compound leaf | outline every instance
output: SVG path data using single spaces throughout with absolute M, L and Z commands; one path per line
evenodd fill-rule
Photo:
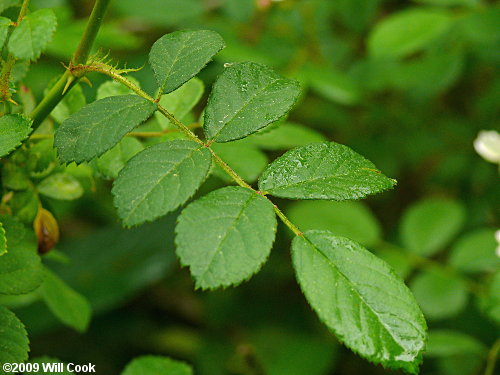
M 91 314 L 91 308 L 89 302 L 81 295 L 72 289 L 50 270 L 45 269 L 44 276 L 44 281 L 42 285 L 42 294 L 45 302 L 49 308 L 61 322 L 81 332 L 85 331 L 89 323 Z
M 0 367 L 8 363 L 21 363 L 28 359 L 29 345 L 29 341 L 26 330 L 24 326 L 14 313 L 0 305 Z M 4 366 L 2 373 L 7 373 L 11 371 L 6 371 Z
M 429 256 L 443 249 L 462 227 L 465 219 L 465 214 L 464 209 L 459 203 L 449 200 L 434 198 L 430 198 L 418 202 L 411 206 L 405 213 L 402 219 L 401 226 L 401 237 L 404 247 L 408 250 L 423 256 Z
M 31 125 L 32 121 L 19 114 L 9 114 L 0 118 L 0 157 L 5 156 L 21 144 L 21 143 L 29 134 L 31 130 Z
M 37 253 L 37 244 L 33 232 L 27 231 L 25 227 L 11 216 L 3 215 L 0 218 L 5 230 L 8 247 L 8 252 L 0 257 L 0 294 L 13 295 L 25 294 L 37 288 L 42 282 L 42 271 L 41 260 Z
M 218 78 L 213 87 L 205 113 L 204 122 L 204 129 L 206 137 L 217 142 L 225 142 L 242 138 L 259 130 L 269 124 L 278 120 L 288 112 L 296 101 L 300 93 L 300 87 L 297 81 L 283 78 L 271 69 L 263 65 L 249 62 L 230 64 Z
M 238 284 L 245 280 L 258 271 L 269 255 L 274 239 L 277 226 L 272 203 L 263 197 L 248 189 L 240 187 L 226 187 L 212 192 L 187 206 L 180 215 L 176 229 L 176 237 L 177 253 L 183 265 L 188 266 L 196 282 L 196 286 L 205 289 L 210 289 Z
M 179 31 L 171 33 L 165 35 L 155 42 L 150 51 L 149 60 L 151 66 L 153 70 L 161 92 L 168 93 L 176 89 L 197 74 L 212 58 L 216 54 L 225 46 L 222 38 L 217 32 L 206 30 L 198 30 L 196 31 Z
M 64 121 L 56 132 L 55 139 L 55 146 L 58 150 L 59 159 L 63 162 L 75 162 L 80 163 L 101 155 L 113 147 L 129 132 L 152 115 L 157 108 L 156 104 L 136 95 L 122 95 L 120 96 L 110 96 L 87 105 Z
M 426 335 L 426 324 L 422 314 L 414 298 L 403 282 L 386 263 L 359 245 L 346 238 L 336 236 L 327 231 L 315 231 L 305 231 L 304 236 L 295 238 L 292 244 L 293 263 L 300 286 L 307 299 L 322 321 L 351 349 L 372 362 L 381 364 L 387 367 L 402 369 L 413 374 L 417 374 Z
M 144 150 L 132 158 L 120 172 L 113 186 L 114 203 L 125 226 L 131 226 L 155 219 L 169 212 L 174 210 L 192 196 L 207 176 L 211 163 L 211 154 L 206 148 L 192 141 L 179 140 L 157 144 Z
M 171 359 L 167 357 L 147 355 L 149 356 L 143 356 L 136 358 L 127 365 L 121 375 L 142 375 L 146 374 L 165 375 L 193 375 L 193 372 L 190 366 L 182 362 Z
M 36 60 L 47 46 L 51 39 L 55 31 L 57 24 L 57 19 L 52 9 L 44 8 L 31 13 L 24 18 L 19 25 L 13 31 L 8 43 L 9 51 L 12 55 L 18 59 L 31 60 Z
M 340 200 L 357 199 L 389 189 L 395 185 L 395 180 L 389 178 L 380 173 L 372 163 L 346 146 L 333 142 L 312 143 L 289 151 L 268 166 L 259 179 L 259 190 L 279 197 L 295 199 L 323 199 Z

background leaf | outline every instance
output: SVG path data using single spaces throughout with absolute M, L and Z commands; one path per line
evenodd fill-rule
M 192 369 L 187 364 L 166 357 L 154 356 L 143 356 L 136 358 L 128 364 L 122 373 L 122 375 L 143 375 L 147 374 L 164 375 L 192 375 L 193 373 Z
M 259 189 L 275 196 L 294 199 L 329 199 L 338 200 L 357 199 L 386 190 L 394 186 L 395 181 L 381 174 L 372 163 L 346 146 L 332 142 L 322 142 L 308 145 L 291 150 L 277 159 L 268 166 L 259 179 Z
M 131 158 L 144 149 L 143 144 L 137 139 L 133 137 L 124 137 L 118 144 L 98 158 L 96 161 L 96 166 L 98 170 L 105 178 L 116 179 L 119 173 Z
M 168 93 L 176 89 L 193 77 L 224 47 L 224 41 L 217 32 L 206 30 L 198 30 L 196 31 L 179 31 L 171 33 L 165 35 L 155 42 L 151 49 L 149 60 L 151 66 L 153 70 L 161 92 Z
M 430 319 L 443 319 L 455 316 L 464 308 L 467 302 L 468 295 L 465 282 L 461 278 L 457 276 L 438 269 L 433 269 L 423 272 L 416 276 L 412 281 L 410 285 L 413 293 L 426 317 Z
M 54 33 L 57 25 L 57 19 L 52 9 L 45 8 L 33 12 L 24 17 L 20 24 L 13 31 L 8 43 L 9 51 L 12 55 L 18 59 L 30 60 L 34 60 L 38 59 L 42 51 L 46 48 Z
M 110 96 L 87 105 L 63 122 L 57 131 L 55 137 L 55 144 L 60 160 L 65 163 L 74 161 L 80 163 L 101 155 L 119 142 L 121 138 L 152 115 L 156 109 L 156 105 L 143 98 L 136 95 L 123 95 L 121 96 Z
M 4 307 L 0 305 L 0 327 L 3 327 L 0 331 L 0 367 L 6 363 L 21 363 L 28 359 L 29 343 L 26 330 L 21 321 L 17 318 L 15 314 Z M 8 372 L 1 371 L 2 375 Z
M 374 28 L 368 40 L 368 48 L 371 56 L 376 57 L 402 57 L 412 53 L 424 47 L 445 32 L 452 25 L 452 20 L 449 14 L 445 12 L 441 12 L 431 9 L 417 8 L 419 9 L 410 9 L 395 14 L 385 19 Z
M 376 218 L 370 210 L 360 202 L 342 202 L 320 201 L 303 201 L 295 202 L 289 206 L 286 212 L 290 220 L 303 231 L 314 229 L 321 230 L 328 230 L 334 235 L 346 237 L 359 243 L 364 246 L 374 246 L 382 239 L 381 228 Z
M 351 349 L 372 362 L 393 368 L 401 368 L 408 372 L 417 374 L 426 335 L 426 324 L 415 300 L 407 288 L 387 264 L 359 245 L 345 238 L 336 236 L 327 231 L 308 231 L 301 237 L 296 237 L 292 244 L 293 263 L 300 286 L 307 299 L 322 321 Z
M 42 268 L 40 258 L 36 252 L 37 246 L 33 232 L 29 231 L 20 223 L 11 216 L 3 215 L 0 218 L 6 232 L 8 247 L 8 252 L 0 257 L 0 294 L 13 295 L 25 294 L 37 288 L 42 283 Z
M 187 206 L 180 215 L 176 231 L 176 239 L 177 253 L 182 264 L 189 267 L 192 275 L 196 281 L 196 286 L 205 289 L 210 289 L 238 284 L 247 279 L 259 269 L 268 257 L 274 240 L 276 228 L 276 221 L 272 204 L 265 198 L 248 189 L 240 187 L 226 187 L 212 192 Z
M 225 142 L 242 138 L 254 132 L 279 119 L 289 111 L 296 101 L 300 93 L 300 85 L 295 81 L 282 77 L 266 66 L 254 63 L 246 62 L 232 64 L 219 76 L 212 89 L 205 112 L 204 123 L 204 129 L 206 137 L 217 142 Z
M 10 114 L 0 117 L 0 157 L 6 155 L 19 146 L 24 139 L 28 136 L 31 131 L 31 120 L 29 120 L 24 116 L 17 114 Z
M 0 17 L 0 46 L 4 47 L 3 46 L 7 38 L 8 32 L 10 26 L 11 20 L 5 17 Z M 1 8 L 1 4 L 0 6 Z
M 207 149 L 192 141 L 178 140 L 151 146 L 133 157 L 121 171 L 113 186 L 114 203 L 117 208 L 118 214 L 126 226 L 138 225 L 146 221 L 153 220 L 174 210 L 192 196 L 207 176 L 211 163 L 211 154 Z
M 81 295 L 72 289 L 53 273 L 45 268 L 44 277 L 44 281 L 42 285 L 42 293 L 44 300 L 50 309 L 60 321 L 80 332 L 84 332 L 89 324 L 91 315 L 91 309 L 88 301 Z
M 406 249 L 417 254 L 425 256 L 430 256 L 443 249 L 457 233 L 461 228 L 465 219 L 465 215 L 464 208 L 456 202 L 450 200 L 435 198 L 430 198 L 418 202 L 413 205 L 405 212 L 401 222 L 401 239 L 403 244 Z
M 500 268 L 500 258 L 496 254 L 495 250 L 498 244 L 495 240 L 495 231 L 492 229 L 483 228 L 467 234 L 460 238 L 453 247 L 449 259 L 449 264 L 456 269 L 464 272 L 471 273 L 485 272 L 494 271 Z
M 73 200 L 77 199 L 83 195 L 84 191 L 82 187 L 77 179 L 71 175 L 67 173 L 56 173 L 46 178 L 40 182 L 37 186 L 37 190 L 42 194 L 49 197 L 54 199 L 65 200 Z
M 264 129 L 262 132 L 258 132 L 248 137 L 246 141 L 266 150 L 286 150 L 311 143 L 316 142 L 326 141 L 326 138 L 320 133 L 308 127 L 299 124 L 288 122 L 277 124 L 279 125 L 268 130 Z

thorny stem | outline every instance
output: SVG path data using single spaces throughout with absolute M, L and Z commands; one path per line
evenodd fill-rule
M 31 113 L 30 116 L 33 120 L 33 124 L 32 128 L 36 129 L 64 97 L 67 92 L 76 84 L 81 76 L 75 76 L 69 68 L 50 90 L 48 93 Z M 96 0 L 94 7 L 83 35 L 70 63 L 70 66 L 80 64 L 86 63 L 90 53 L 107 8 L 111 0 Z
M 81 65 L 73 67 L 73 70 L 82 71 L 83 74 L 90 72 L 96 72 L 104 74 L 116 81 L 124 85 L 130 89 L 136 94 L 157 105 L 158 111 L 164 115 L 167 119 L 181 130 L 188 138 L 204 147 L 208 148 L 214 160 L 239 186 L 252 190 L 253 192 L 262 196 L 270 201 L 263 193 L 254 189 L 226 163 L 216 154 L 214 150 L 210 148 L 210 142 L 206 143 L 193 133 L 192 130 L 177 119 L 165 108 L 159 104 L 159 100 L 153 98 L 133 83 L 121 75 L 119 70 L 115 70 L 106 65 L 97 63 L 92 65 Z M 303 234 L 285 215 L 274 203 L 273 205 L 274 211 L 283 222 L 292 232 L 298 236 L 303 236 Z

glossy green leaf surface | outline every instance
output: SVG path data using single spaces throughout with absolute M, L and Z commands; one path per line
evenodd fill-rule
M 165 35 L 155 42 L 151 49 L 149 57 L 149 61 L 152 68 L 161 91 L 164 93 L 168 93 L 176 89 L 193 77 L 224 47 L 224 42 L 220 35 L 214 31 L 204 30 L 189 31 L 178 31 L 171 33 Z
M 415 300 L 403 282 L 386 263 L 359 245 L 346 238 L 336 236 L 327 231 L 306 231 L 303 237 L 296 237 L 292 244 L 293 263 L 300 286 L 308 301 L 321 319 L 345 345 L 370 361 L 392 368 L 399 368 L 413 374 L 417 374 L 426 335 L 426 324 L 422 314 Z
M 174 210 L 192 196 L 207 176 L 211 163 L 211 154 L 207 149 L 192 141 L 178 140 L 151 146 L 133 157 L 121 171 L 113 186 L 114 203 L 117 208 L 119 217 L 126 226 L 138 225 L 146 221 L 153 220 Z
M 214 84 L 205 112 L 204 123 L 204 129 L 206 137 L 217 142 L 225 142 L 242 138 L 280 119 L 292 108 L 300 93 L 300 87 L 298 82 L 282 77 L 266 66 L 256 63 L 247 62 L 232 64 L 226 68 Z
M 425 256 L 431 256 L 442 249 L 449 243 L 462 227 L 465 219 L 465 212 L 462 206 L 456 202 L 450 200 L 435 198 L 431 198 L 417 202 L 413 205 L 405 212 L 401 222 L 401 239 L 404 246 L 409 251 Z
M 124 95 L 120 96 L 110 96 L 87 105 L 64 121 L 56 132 L 55 143 L 60 160 L 65 163 L 74 161 L 80 163 L 101 155 L 117 144 L 125 135 L 152 115 L 156 109 L 156 105 L 143 98 L 136 95 Z
M 29 60 L 36 60 L 47 46 L 51 39 L 55 31 L 57 24 L 57 20 L 54 11 L 48 8 L 44 8 L 31 13 L 24 17 L 19 26 L 14 29 L 8 43 L 9 52 L 18 59 Z
M 37 288 L 42 282 L 42 271 L 41 260 L 37 253 L 37 246 L 35 237 L 33 232 L 27 230 L 25 226 L 12 217 L 5 215 L 1 215 L 0 220 L 5 228 L 8 247 L 8 252 L 0 257 L 0 294 L 13 295 L 25 294 Z
M 412 291 L 426 317 L 430 319 L 443 319 L 455 316 L 466 306 L 468 295 L 466 283 L 458 276 L 438 269 L 432 269 L 423 272 L 416 276 L 412 281 L 410 285 Z
M 0 367 L 7 363 L 21 363 L 28 359 L 29 345 L 29 341 L 25 327 L 12 311 L 0 305 Z M 9 373 L 3 370 L 0 370 L 2 374 Z
M 42 285 L 42 292 L 43 298 L 48 307 L 61 322 L 71 327 L 80 332 L 85 331 L 90 321 L 91 313 L 91 309 L 88 301 L 81 295 L 71 288 L 52 272 L 45 268 L 44 273 L 44 281 Z
M 143 356 L 136 358 L 127 365 L 121 375 L 189 375 L 193 375 L 192 368 L 183 362 L 171 359 L 167 357 L 153 356 L 147 355 L 149 356 Z
M 40 182 L 37 187 L 38 192 L 44 195 L 54 199 L 63 200 L 73 200 L 77 199 L 83 195 L 84 191 L 80 183 L 76 178 L 71 175 L 67 173 L 56 173 L 46 178 Z
M 323 199 L 340 200 L 357 199 L 389 189 L 395 185 L 395 181 L 385 176 L 369 161 L 346 146 L 331 141 L 311 144 L 291 150 L 278 158 L 268 166 L 259 179 L 259 190 L 275 196 L 294 199 Z
M 8 114 L 10 115 L 5 115 L 0 118 L 0 157 L 5 156 L 21 144 L 22 141 L 28 136 L 31 131 L 31 120 L 19 114 Z
M 180 215 L 176 229 L 176 236 L 177 254 L 182 264 L 189 267 L 198 287 L 204 289 L 211 289 L 238 284 L 247 279 L 259 270 L 269 255 L 274 239 L 277 225 L 272 204 L 268 200 L 246 188 L 238 187 L 226 187 L 212 192 L 187 206 Z
M 374 57 L 381 57 L 396 58 L 405 56 L 421 49 L 448 30 L 452 23 L 451 15 L 445 12 L 440 12 L 430 9 L 423 9 L 409 9 L 405 11 L 397 13 L 385 19 L 374 28 L 368 40 L 368 49 L 370 54 Z

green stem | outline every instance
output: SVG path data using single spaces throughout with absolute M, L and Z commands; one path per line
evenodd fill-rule
M 18 16 L 17 23 L 20 23 L 25 16 L 27 12 L 30 0 L 24 0 L 23 2 Z
M 90 53 L 107 8 L 111 0 L 96 0 L 94 7 L 86 27 L 76 51 L 73 56 L 70 65 L 81 64 L 86 63 Z M 51 89 L 49 92 L 31 113 L 30 116 L 33 120 L 33 129 L 37 128 L 51 112 L 59 102 L 63 99 L 65 95 L 78 81 L 72 74 L 70 70 L 67 70 Z
M 80 71 L 84 74 L 88 72 L 96 72 L 104 74 L 116 81 L 124 85 L 140 96 L 147 100 L 157 104 L 158 109 L 168 120 L 179 128 L 188 138 L 201 145 L 208 148 L 215 162 L 240 186 L 251 190 L 257 194 L 261 195 L 270 201 L 263 193 L 254 189 L 240 176 L 210 148 L 210 143 L 205 143 L 192 132 L 190 128 L 181 122 L 165 108 L 158 103 L 159 100 L 153 98 L 133 83 L 111 68 L 102 64 L 97 63 L 89 66 L 76 66 L 75 70 Z M 303 236 L 303 234 L 285 215 L 274 203 L 274 211 L 283 222 L 292 232 L 298 236 Z
M 493 375 L 494 373 L 495 365 L 498 359 L 498 358 L 500 351 L 500 338 L 495 341 L 490 350 L 488 354 L 486 367 L 485 370 L 484 375 Z

